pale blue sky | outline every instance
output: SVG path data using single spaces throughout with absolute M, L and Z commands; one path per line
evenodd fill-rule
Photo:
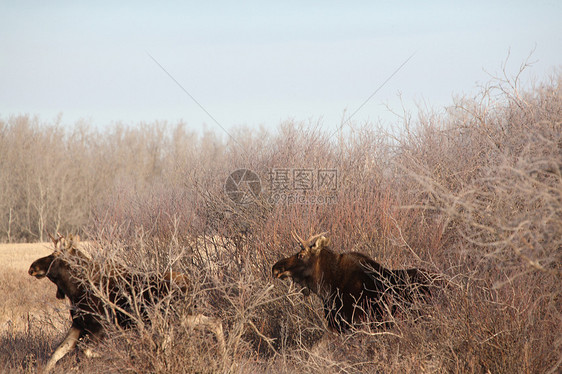
M 437 108 L 452 103 L 452 94 L 475 93 L 478 85 L 491 79 L 486 72 L 499 73 L 509 51 L 508 73 L 515 73 L 533 49 L 531 60 L 536 62 L 524 78 L 544 78 L 562 65 L 562 1 L 426 1 L 357 1 L 211 2 L 150 2 L 4 1 L 0 5 L 0 116 L 29 113 L 49 122 L 62 112 L 62 123 L 72 123 L 81 118 L 101 127 L 116 121 L 131 123 L 156 120 L 185 121 L 189 128 L 222 131 L 161 69 L 147 54 L 152 55 L 226 129 L 241 125 L 273 128 L 286 119 L 321 121 L 327 129 L 334 129 L 341 121 L 344 109 L 352 114 L 411 54 L 416 54 L 352 119 L 357 122 L 393 121 L 385 104 L 396 110 L 400 109 L 399 93 L 407 108 L 423 102 Z

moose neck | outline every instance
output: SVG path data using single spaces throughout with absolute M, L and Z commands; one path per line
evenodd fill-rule
M 57 285 L 58 289 L 62 291 L 67 296 L 72 303 L 78 300 L 83 293 L 83 286 L 76 276 L 77 269 L 73 269 L 73 265 L 65 260 L 61 259 L 57 259 L 52 265 L 47 276 L 51 281 Z
M 318 255 L 312 267 L 312 271 L 310 275 L 306 280 L 307 286 L 310 290 L 322 298 L 326 297 L 332 293 L 335 289 L 339 278 L 338 265 L 340 255 L 325 247 Z

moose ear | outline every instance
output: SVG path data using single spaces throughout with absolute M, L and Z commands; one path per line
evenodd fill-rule
M 318 239 L 317 244 L 318 247 L 328 247 L 330 244 L 330 239 L 325 237 L 326 236 L 323 236 Z
M 65 238 L 62 238 L 62 250 L 67 251 L 72 254 L 74 250 L 77 246 L 79 242 L 79 236 L 70 234 Z
M 62 241 L 62 249 L 65 250 L 69 250 L 72 246 L 72 242 L 73 238 L 72 234 L 68 234 Z
M 329 239 L 324 236 L 320 236 L 322 237 L 319 237 L 311 248 L 311 252 L 314 254 L 316 254 L 324 248 L 330 245 L 330 239 Z

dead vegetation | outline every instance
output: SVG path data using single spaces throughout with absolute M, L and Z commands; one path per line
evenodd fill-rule
M 233 132 L 238 142 L 209 134 L 200 137 L 186 132 L 181 124 L 174 128 L 160 124 L 130 128 L 119 127 L 104 135 L 80 127 L 70 131 L 26 117 L 14 117 L 0 122 L 2 153 L 22 147 L 33 152 L 29 139 L 50 143 L 58 151 L 43 157 L 48 173 L 38 172 L 39 158 L 14 157 L 13 164 L 2 161 L 0 234 L 6 241 L 38 238 L 45 227 L 84 234 L 100 249 L 99 263 L 114 261 L 141 274 L 178 270 L 190 274 L 193 286 L 188 297 L 172 308 L 178 312 L 193 310 L 220 319 L 224 325 L 226 356 L 218 356 L 218 342 L 212 333 L 190 329 L 164 309 L 153 308 L 150 323 L 135 331 L 124 331 L 110 324 L 112 338 L 102 342 L 103 358 L 87 359 L 77 354 L 60 360 L 56 372 L 257 372 L 290 373 L 428 372 L 557 373 L 562 365 L 562 272 L 562 80 L 559 75 L 548 81 L 523 90 L 517 80 L 495 80 L 476 97 L 459 99 L 443 113 L 420 113 L 417 120 L 406 120 L 403 132 L 390 134 L 370 125 L 343 132 L 332 138 L 317 125 L 284 123 L 277 134 Z M 420 267 L 441 275 L 445 286 L 418 314 L 401 309 L 388 329 L 355 328 L 345 334 L 328 333 L 319 298 L 303 296 L 298 285 L 272 280 L 271 265 L 297 250 L 290 235 L 292 230 L 329 231 L 333 250 L 361 251 L 389 269 Z M 23 279 L 28 275 L 1 274 L 1 298 L 12 299 L 11 285 L 20 281 L 22 294 L 46 293 L 51 299 L 39 308 L 32 300 L 16 307 L 30 321 L 13 328 L 3 324 L 0 366 L 6 372 L 26 372 L 41 368 L 63 334 L 48 318 L 63 318 L 68 313 L 54 297 L 55 290 Z M 335 169 L 338 181 L 333 200 L 325 204 L 293 204 L 271 203 L 275 171 Z M 262 193 L 253 203 L 241 206 L 231 201 L 223 190 L 228 173 L 240 168 L 252 170 L 261 177 Z M 314 188 L 304 195 L 327 193 Z

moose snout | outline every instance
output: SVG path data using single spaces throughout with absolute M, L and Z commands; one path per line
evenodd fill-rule
M 278 278 L 282 279 L 286 276 L 283 268 L 279 266 L 273 266 L 272 270 L 272 274 L 274 278 Z
M 284 279 L 290 276 L 289 272 L 284 269 L 285 268 L 274 266 L 272 269 L 272 274 L 274 278 L 283 279 Z
M 44 271 L 43 271 L 38 267 L 33 264 L 32 264 L 29 269 L 28 272 L 29 275 L 37 278 L 41 278 L 45 276 L 46 275 Z

